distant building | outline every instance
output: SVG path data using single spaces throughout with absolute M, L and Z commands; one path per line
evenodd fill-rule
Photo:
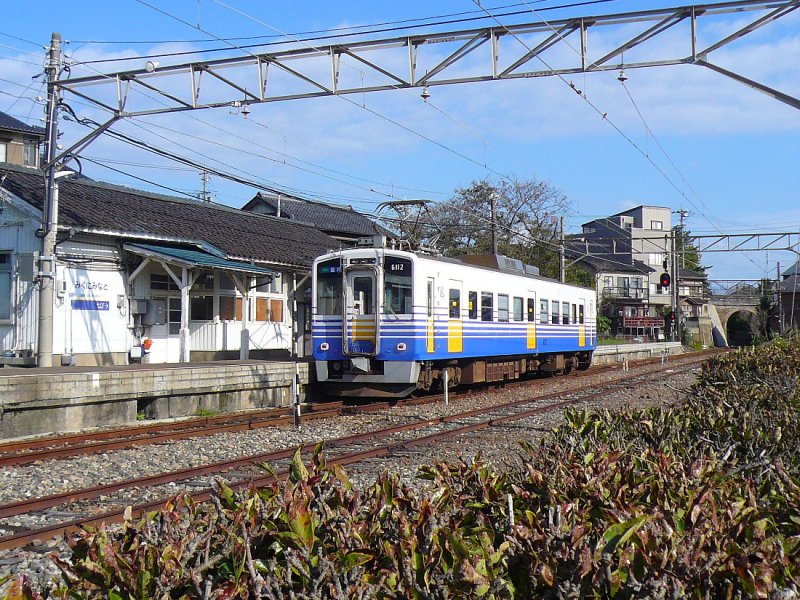
M 666 326 L 665 315 L 672 303 L 671 289 L 661 285 L 660 278 L 671 249 L 671 210 L 665 207 L 643 205 L 582 224 L 582 233 L 572 237 L 567 249 L 568 256 L 595 275 L 599 312 L 611 320 L 612 335 L 654 340 L 664 339 L 668 333 Z M 707 299 L 705 275 L 680 268 L 677 274 L 669 272 L 678 287 L 680 319 L 692 329 L 689 319 L 701 319 Z
M 312 225 L 333 238 L 339 240 L 344 247 L 354 246 L 359 238 L 378 236 L 394 237 L 394 234 L 377 224 L 369 218 L 347 206 L 335 205 L 296 197 L 290 195 L 259 192 L 241 209 L 245 211 Z
M 783 330 L 796 329 L 800 328 L 800 277 L 798 273 L 798 263 L 796 263 L 782 274 L 782 279 L 780 285 L 781 310 L 783 318 Z
M 28 125 L 5 113 L 0 112 L 0 163 L 7 163 L 31 167 L 39 167 L 40 148 L 45 136 L 45 129 L 41 127 Z

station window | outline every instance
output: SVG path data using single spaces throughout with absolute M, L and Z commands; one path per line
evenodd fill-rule
M 560 316 L 560 301 L 552 301 L 552 312 L 551 314 L 552 324 L 559 324 Z
M 276 294 L 281 292 L 280 287 L 279 279 L 269 275 L 267 276 L 256 277 L 256 281 L 255 290 L 258 291 Z
M 468 294 L 468 315 L 469 319 L 477 319 L 478 309 L 478 294 L 474 291 L 470 291 Z
M 219 282 L 219 290 L 236 290 L 235 284 L 231 276 L 224 273 L 220 273 Z
M 562 304 L 562 324 L 566 325 L 570 323 L 570 305 L 567 301 Z
M 493 292 L 481 292 L 481 321 L 493 321 Z
M 509 322 L 509 296 L 505 294 L 498 294 L 498 322 Z
M 210 321 L 214 319 L 213 310 L 213 295 L 204 295 L 202 296 L 192 296 L 190 299 L 190 320 L 195 321 Z
M 514 321 L 518 322 L 523 321 L 524 317 L 524 299 L 520 297 L 514 297 L 513 302 L 513 309 Z
M 527 298 L 527 322 L 535 322 L 535 299 L 531 298 Z
M 191 291 L 195 292 L 202 291 L 214 291 L 214 274 L 211 272 L 201 272 L 196 278 L 194 283 L 191 288 Z
M 150 290 L 172 290 L 176 291 L 180 289 L 169 274 L 150 274 Z
M 458 319 L 461 317 L 460 308 L 460 290 L 451 288 L 449 291 L 449 317 L 452 319 Z
M 540 323 L 545 324 L 549 322 L 549 301 L 542 299 L 540 302 Z

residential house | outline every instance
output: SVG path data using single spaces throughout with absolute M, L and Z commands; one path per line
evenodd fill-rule
M 703 314 L 707 298 L 704 275 L 679 268 L 677 274 L 670 271 L 669 254 L 672 249 L 671 234 L 671 209 L 664 207 L 642 205 L 610 216 L 583 223 L 581 234 L 572 237 L 567 249 L 567 255 L 596 276 L 599 313 L 611 319 L 612 335 L 651 340 L 665 339 L 669 334 L 669 321 L 664 319 L 673 303 L 670 286 L 662 286 L 661 276 L 666 270 L 678 287 L 680 316 L 682 325 L 689 318 L 696 319 Z
M 313 226 L 205 202 L 178 198 L 89 180 L 61 178 L 59 188 L 59 219 L 53 327 L 54 364 L 122 364 L 132 361 L 159 363 L 243 358 L 270 358 L 302 354 L 305 314 L 311 310 L 304 300 L 310 283 L 308 276 L 313 259 L 341 244 Z M 44 172 L 5 164 L 0 169 L 6 175 L 0 188 L 0 348 L 8 358 L 36 359 L 38 331 L 37 252 L 41 250 L 40 231 L 45 188 Z
M 45 136 L 45 129 L 37 126 L 31 126 L 5 113 L 0 112 L 0 163 L 8 163 L 38 168 L 40 157 L 40 148 Z
M 783 329 L 785 331 L 792 329 L 796 330 L 800 328 L 800 278 L 798 274 L 799 261 L 782 274 L 782 280 L 780 283 L 780 309 L 782 317 Z

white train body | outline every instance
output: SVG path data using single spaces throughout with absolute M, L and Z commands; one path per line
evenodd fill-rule
M 466 257 L 461 260 L 418 254 L 380 247 L 347 249 L 319 257 L 314 263 L 312 322 L 313 351 L 318 379 L 329 395 L 404 396 L 419 388 L 427 389 L 440 385 L 446 373 L 450 385 L 505 381 L 536 371 L 566 371 L 588 367 L 596 342 L 595 290 L 568 285 L 520 270 L 501 269 L 467 263 L 480 257 Z

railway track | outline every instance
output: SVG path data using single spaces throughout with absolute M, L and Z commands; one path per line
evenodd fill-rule
M 106 429 L 96 431 L 36 438 L 0 443 L 0 467 L 23 465 L 41 461 L 109 451 L 231 432 L 247 431 L 268 427 L 290 426 L 295 423 L 294 407 L 284 407 L 180 420 Z M 349 404 L 339 401 L 305 404 L 301 408 L 303 421 L 328 418 L 361 411 L 374 411 L 399 404 L 411 405 L 440 402 L 443 395 L 437 394 L 393 402 L 371 402 L 367 404 Z M 620 365 L 605 365 L 572 374 L 577 378 L 592 376 L 599 372 L 618 369 Z M 656 364 L 662 362 L 661 357 L 631 361 L 636 365 Z M 526 387 L 536 380 L 506 383 L 505 387 Z M 705 352 L 683 354 L 673 361 L 696 356 L 706 356 L 714 352 Z M 455 399 L 469 395 L 468 391 L 449 394 Z
M 525 398 L 430 419 L 419 420 L 404 424 L 337 438 L 326 442 L 329 461 L 347 465 L 373 458 L 387 456 L 405 449 L 433 444 L 442 440 L 506 424 L 539 414 L 560 410 L 571 405 L 597 399 L 620 388 L 651 380 L 654 371 L 629 374 L 603 384 L 589 384 L 565 391 Z M 273 482 L 275 477 L 265 475 L 252 465 L 267 463 L 276 467 L 278 479 L 286 476 L 286 465 L 296 449 L 292 447 L 191 468 L 12 503 L 0 506 L 0 518 L 9 518 L 37 511 L 56 509 L 56 517 L 71 514 L 62 508 L 65 504 L 88 501 L 129 489 L 147 487 L 168 483 L 201 490 L 189 492 L 196 501 L 205 501 L 212 493 L 207 478 L 224 474 L 234 489 L 252 485 L 260 486 Z M 123 506 L 102 513 L 53 523 L 31 530 L 21 530 L 0 538 L 0 549 L 20 548 L 36 540 L 45 540 L 83 527 L 122 521 L 125 511 L 124 501 L 115 501 Z M 139 504 L 132 508 L 132 515 L 140 515 L 161 507 L 165 498 Z M 673 361 L 666 368 L 688 367 L 698 363 L 705 358 L 704 354 Z M 1 525 L 6 531 L 20 529 Z M 174 488 L 168 495 L 175 495 Z M 352 406 L 347 410 L 359 410 Z

